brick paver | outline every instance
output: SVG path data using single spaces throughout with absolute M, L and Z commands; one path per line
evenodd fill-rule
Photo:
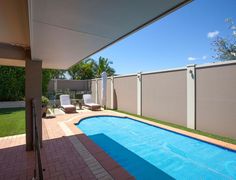
M 43 167 L 45 169 L 44 174 L 44 179 L 74 179 L 78 180 L 83 179 L 87 180 L 94 179 L 117 179 L 117 174 L 110 172 L 105 168 L 93 154 L 88 151 L 91 150 L 85 146 L 86 142 L 92 143 L 92 141 L 88 139 L 82 143 L 80 136 L 86 136 L 80 132 L 76 135 L 64 122 L 80 119 L 80 117 L 88 116 L 94 114 L 93 112 L 89 111 L 83 111 L 73 114 L 58 115 L 56 118 L 48 119 L 43 119 L 43 147 L 41 150 L 41 155 Z M 25 134 L 21 135 L 11 136 L 0 138 L 0 179 L 8 180 L 15 179 L 32 179 L 34 168 L 34 152 L 25 152 Z M 107 158 L 111 167 L 117 167 L 117 172 L 120 168 L 124 175 L 122 179 L 128 179 L 132 177 L 106 154 L 104 156 Z M 96 150 L 97 146 L 96 145 L 92 151 Z M 100 113 L 103 113 L 101 110 Z

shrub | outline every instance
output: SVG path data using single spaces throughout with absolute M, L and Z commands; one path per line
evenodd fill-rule
M 0 101 L 14 101 L 23 100 L 23 99 L 25 95 L 25 68 L 19 67 L 0 66 Z M 42 94 L 45 95 L 47 94 L 48 83 L 58 72 L 57 70 L 43 69 L 42 74 Z
M 44 105 L 45 106 L 49 104 L 49 99 L 47 97 L 43 96 L 41 97 L 42 105 Z
M 14 67 L 0 66 L 0 101 L 11 101 L 22 100 L 24 96 L 25 92 L 25 69 L 20 67 Z

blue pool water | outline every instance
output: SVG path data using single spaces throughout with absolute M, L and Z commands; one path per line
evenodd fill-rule
M 236 152 L 232 151 L 207 143 L 191 138 L 169 131 L 142 123 L 128 118 L 124 118 L 108 116 L 100 116 L 83 119 L 77 126 L 88 136 L 124 168 L 137 179 L 191 179 L 236 179 Z

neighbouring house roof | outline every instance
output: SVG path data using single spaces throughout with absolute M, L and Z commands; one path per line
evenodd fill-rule
M 123 38 L 145 26 L 184 5 L 191 0 L 139 0 L 135 1 L 119 0 L 96 0 L 92 1 L 84 0 L 70 0 L 66 1 L 62 0 L 2 0 L 0 3 L 0 43 L 8 43 L 14 45 L 18 45 L 31 48 L 31 53 L 32 59 L 43 61 L 43 68 L 66 69 L 87 57 Z M 0 63 L 4 61 L 0 59 Z M 7 62 L 5 57 L 5 63 Z

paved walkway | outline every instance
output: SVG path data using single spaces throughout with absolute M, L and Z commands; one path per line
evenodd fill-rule
M 45 169 L 44 174 L 44 179 L 68 179 L 72 180 L 89 179 L 133 179 L 133 177 L 113 160 L 101 149 L 82 133 L 75 126 L 71 129 L 66 123 L 78 120 L 82 117 L 107 113 L 102 111 L 95 112 L 87 111 L 80 111 L 79 113 L 71 114 L 59 115 L 55 118 L 47 119 L 43 119 L 43 147 L 41 152 L 43 168 Z M 0 179 L 8 180 L 13 179 L 32 179 L 34 168 L 34 152 L 25 152 L 25 135 L 18 135 L 0 138 Z

